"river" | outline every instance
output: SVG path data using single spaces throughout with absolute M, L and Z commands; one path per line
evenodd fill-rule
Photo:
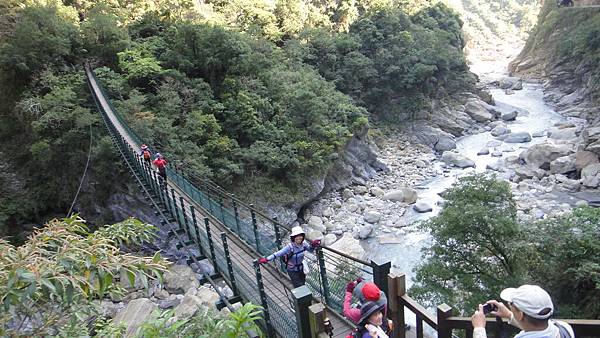
M 424 182 L 417 188 L 420 200 L 424 200 L 433 206 L 433 211 L 428 213 L 418 213 L 409 207 L 403 217 L 406 223 L 414 224 L 432 217 L 439 213 L 441 201 L 440 193 L 452 186 L 459 177 L 471 174 L 475 172 L 485 172 L 487 165 L 496 162 L 500 158 L 489 155 L 476 155 L 489 141 L 496 140 L 488 131 L 462 137 L 457 140 L 457 150 L 475 162 L 477 167 L 468 169 L 444 168 L 441 162 L 434 163 L 443 174 Z M 541 134 L 555 124 L 566 120 L 544 102 L 541 84 L 523 82 L 523 90 L 516 90 L 512 95 L 507 95 L 504 90 L 496 88 L 489 88 L 496 104 L 496 109 L 503 112 L 511 112 L 515 110 L 520 112 L 515 121 L 507 122 L 507 126 L 514 132 L 526 131 L 532 134 Z M 408 286 L 412 285 L 413 270 L 422 260 L 422 249 L 432 246 L 432 240 L 429 234 L 418 229 L 417 225 L 410 225 L 400 244 L 380 244 L 377 238 L 371 238 L 361 243 L 369 258 L 382 262 L 391 261 L 395 271 L 406 273 Z M 507 76 L 505 65 L 497 62 L 479 62 L 471 66 L 471 70 L 487 83 L 492 80 Z M 512 155 L 517 155 L 525 149 L 536 143 L 543 142 L 547 137 L 533 137 L 531 142 L 511 144 L 503 143 L 498 148 L 503 151 L 502 158 Z

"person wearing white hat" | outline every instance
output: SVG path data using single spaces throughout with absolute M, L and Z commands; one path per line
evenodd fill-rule
M 550 318 L 554 312 L 554 307 L 550 295 L 543 289 L 536 285 L 523 285 L 518 288 L 508 288 L 503 290 L 500 295 L 501 299 L 508 303 L 509 307 L 500 302 L 493 300 L 486 302 L 485 306 L 480 304 L 478 309 L 471 318 L 472 324 L 474 328 L 473 335 L 474 338 L 486 338 L 487 336 L 485 328 L 486 322 L 485 316 L 488 312 L 498 317 L 509 319 L 509 323 L 523 330 L 517 334 L 514 338 L 575 338 L 574 332 L 570 325 L 564 322 L 551 320 Z M 491 311 L 485 311 L 485 307 L 491 309 Z
M 259 259 L 259 263 L 262 264 L 268 263 L 278 257 L 282 257 L 294 288 L 304 285 L 306 280 L 306 275 L 304 271 L 303 259 L 305 251 L 313 252 L 320 244 L 320 240 L 314 240 L 309 244 L 304 241 L 305 235 L 303 230 L 300 226 L 296 226 L 291 229 L 290 240 L 291 242 L 280 250 L 268 256 Z

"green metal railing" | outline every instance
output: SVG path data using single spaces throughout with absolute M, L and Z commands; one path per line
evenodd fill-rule
M 179 231 L 189 239 L 180 246 L 193 246 L 202 255 L 210 259 L 216 269 L 226 280 L 231 287 L 246 299 L 264 307 L 267 331 L 272 334 L 273 329 L 283 336 L 296 336 L 298 332 L 297 323 L 292 319 L 294 310 L 289 294 L 289 287 L 285 282 L 285 272 L 280 264 L 274 264 L 280 272 L 278 285 L 268 286 L 279 290 L 267 290 L 262 283 L 260 266 L 247 261 L 230 250 L 229 235 L 224 233 L 210 233 L 210 223 L 217 221 L 224 225 L 258 255 L 266 256 L 282 247 L 283 242 L 288 242 L 290 227 L 284 225 L 260 212 L 251 204 L 246 204 L 209 180 L 192 177 L 181 171 L 167 167 L 167 176 L 169 181 L 212 216 L 212 221 L 199 215 L 193 206 L 186 205 L 183 198 L 177 199 L 175 192 L 171 189 L 166 190 L 157 174 L 140 157 L 137 150 L 130 146 L 112 123 L 106 111 L 100 110 L 111 134 L 126 152 L 127 160 L 134 164 L 175 222 L 180 226 Z M 319 298 L 333 310 L 341 314 L 346 283 L 359 277 L 369 280 L 374 280 L 382 289 L 387 290 L 386 278 L 390 266 L 389 262 L 382 265 L 357 259 L 330 248 L 324 247 L 307 256 L 311 271 L 307 276 L 307 285 L 315 296 Z M 142 140 L 130 127 L 109 100 L 105 92 L 92 71 L 89 75 L 95 82 L 120 125 L 131 140 L 138 146 L 142 144 Z M 155 152 L 155 148 L 148 144 L 151 151 Z

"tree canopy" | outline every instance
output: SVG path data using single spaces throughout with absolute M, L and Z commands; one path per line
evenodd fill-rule
M 426 260 L 416 268 L 415 283 L 409 293 L 425 304 L 434 306 L 443 303 L 451 304 L 465 314 L 471 314 L 479 304 L 490 299 L 498 299 L 501 289 L 527 284 L 538 284 L 551 294 L 560 317 L 591 318 L 600 318 L 597 300 L 600 271 L 600 251 L 597 238 L 600 233 L 600 210 L 589 207 L 578 208 L 567 214 L 531 223 L 520 222 L 516 217 L 516 207 L 508 183 L 499 181 L 495 178 L 480 174 L 462 179 L 444 194 L 446 202 L 439 215 L 424 223 L 423 227 L 431 232 L 434 242 L 431 249 L 424 251 Z
M 109 150 L 110 146 L 85 84 L 82 64 L 90 61 L 114 105 L 138 134 L 166 154 L 174 165 L 184 167 L 194 175 L 208 177 L 234 189 L 243 181 L 265 180 L 294 192 L 310 183 L 307 178 L 324 175 L 356 131 L 364 132 L 370 120 L 399 122 L 428 104 L 429 100 L 471 84 L 462 52 L 461 20 L 445 6 L 419 1 L 416 7 L 401 1 L 364 0 L 356 1 L 263 0 L 194 2 L 189 0 L 131 1 L 126 6 L 118 1 L 33 1 L 6 3 L 10 17 L 1 24 L 8 32 L 0 37 L 0 88 L 2 117 L 0 141 L 8 158 L 6 169 L 19 175 L 4 175 L 22 189 L 10 193 L 24 198 L 17 204 L 29 210 L 20 210 L 10 203 L 3 204 L 0 217 L 8 223 L 3 232 L 33 214 L 32 220 L 47 213 L 66 211 L 75 193 L 92 137 L 92 168 L 89 180 L 100 184 L 85 186 L 80 205 L 104 204 L 112 189 L 103 177 L 123 173 Z

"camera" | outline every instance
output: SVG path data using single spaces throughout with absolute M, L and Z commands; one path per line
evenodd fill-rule
M 486 314 L 487 314 L 493 311 L 497 311 L 498 309 L 499 308 L 495 305 L 490 303 L 483 305 L 483 313 Z

